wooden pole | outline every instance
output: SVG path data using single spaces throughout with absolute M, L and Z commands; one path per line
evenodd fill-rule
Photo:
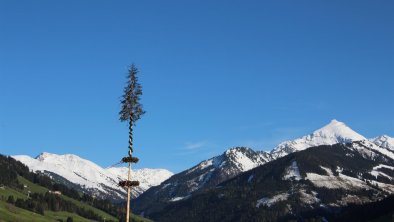
M 132 157 L 133 147 L 132 149 L 133 143 L 133 132 L 132 125 L 133 127 L 132 115 L 130 115 L 129 124 L 129 156 L 130 158 Z M 126 222 L 129 222 L 130 214 L 130 198 L 131 186 L 128 186 L 127 189 L 127 203 L 126 218 Z M 131 162 L 129 162 L 128 165 L 128 181 L 132 180 L 131 179 Z
M 127 189 L 127 205 L 126 218 L 126 222 L 129 222 L 130 212 L 130 198 L 131 186 L 128 186 Z M 131 177 L 131 164 L 129 161 L 128 166 L 128 181 L 130 181 Z

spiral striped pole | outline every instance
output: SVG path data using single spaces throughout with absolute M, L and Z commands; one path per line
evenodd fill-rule
M 129 126 L 129 147 L 128 157 L 126 157 L 122 158 L 122 162 L 127 163 L 128 163 L 128 177 L 127 181 L 121 181 L 120 180 L 119 185 L 123 187 L 127 187 L 127 201 L 126 218 L 126 222 L 129 222 L 130 216 L 130 207 L 131 189 L 132 187 L 139 186 L 139 181 L 131 181 L 131 164 L 133 163 L 137 163 L 139 159 L 135 157 L 132 156 L 133 150 L 133 137 L 132 120 L 130 117 Z

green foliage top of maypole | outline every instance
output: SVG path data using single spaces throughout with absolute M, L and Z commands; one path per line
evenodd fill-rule
M 140 102 L 140 98 L 142 94 L 142 88 L 138 81 L 138 77 L 137 76 L 138 70 L 134 64 L 132 64 L 128 72 L 127 80 L 127 84 L 124 89 L 124 93 L 122 97 L 121 104 L 121 110 L 119 113 L 120 117 L 120 121 L 131 121 L 132 124 L 135 125 L 136 121 L 140 119 L 145 112 L 141 103 Z

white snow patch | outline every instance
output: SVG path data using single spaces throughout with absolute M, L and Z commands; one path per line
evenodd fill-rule
M 278 194 L 270 198 L 265 197 L 261 199 L 257 200 L 256 207 L 259 208 L 261 206 L 265 206 L 270 207 L 274 204 L 280 201 L 282 201 L 287 200 L 287 199 L 289 195 L 286 193 L 280 193 L 282 194 Z
M 169 200 L 170 202 L 174 202 L 179 201 L 184 199 L 188 199 L 186 198 L 190 197 L 190 195 L 186 196 L 180 197 L 175 197 Z
M 206 168 L 210 166 L 212 166 L 213 162 L 213 159 L 208 159 L 210 160 L 207 160 L 201 163 L 199 167 L 200 167 L 201 170 Z
M 367 180 L 372 184 L 376 185 L 381 189 L 382 189 L 387 192 L 392 193 L 394 192 L 394 185 L 390 184 L 387 184 L 375 181 Z
M 326 170 L 326 172 L 329 176 L 333 176 L 333 174 L 330 168 L 325 167 L 321 166 L 319 167 L 324 170 L 325 172 Z
M 348 189 L 366 189 L 370 187 L 363 181 L 359 179 L 344 175 L 344 174 L 339 173 L 339 176 L 334 176 L 331 170 L 331 169 L 324 167 L 320 166 L 321 168 L 327 172 L 328 176 L 324 175 L 320 175 L 315 173 L 307 173 L 307 175 L 306 179 L 311 181 L 315 186 L 320 187 L 325 187 L 331 189 L 337 189 L 341 188 Z
M 304 203 L 310 205 L 315 203 L 319 203 L 320 201 L 320 199 L 315 196 L 317 196 L 317 192 L 313 191 L 311 192 L 312 194 L 307 193 L 306 190 L 301 189 L 299 192 L 300 194 L 300 200 Z
M 218 165 L 222 164 L 223 160 L 222 162 L 221 158 L 222 160 L 221 156 L 217 156 L 210 159 L 203 161 L 194 167 L 189 170 L 188 170 L 186 174 L 189 174 L 195 171 L 200 170 L 204 170 L 204 169 L 209 167 L 212 166 L 215 168 L 221 167 Z
M 377 178 L 378 176 L 382 176 L 387 178 L 391 180 L 393 179 L 392 177 L 384 173 L 379 171 L 379 169 L 384 168 L 391 169 L 389 170 L 394 170 L 394 167 L 382 164 L 379 165 L 372 168 L 374 169 L 369 173 L 372 175 L 376 177 Z
M 301 180 L 302 178 L 300 174 L 298 166 L 296 161 L 292 161 L 292 164 L 286 169 L 285 174 L 283 177 L 283 180 Z
M 203 161 L 196 166 L 189 170 L 188 171 L 186 174 L 189 174 L 197 170 L 202 170 L 208 167 L 213 165 L 214 159 L 215 158 L 213 158 Z
M 381 168 L 387 168 L 393 170 L 394 170 L 394 167 L 393 166 L 383 165 L 385 164 L 380 164 L 377 166 L 373 167 L 373 170 L 377 170 Z

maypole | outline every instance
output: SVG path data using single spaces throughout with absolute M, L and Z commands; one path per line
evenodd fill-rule
M 136 121 L 140 119 L 141 115 L 145 113 L 140 102 L 140 97 L 142 94 L 142 86 L 138 83 L 138 79 L 136 75 L 138 71 L 134 64 L 129 68 L 128 81 L 126 88 L 125 86 L 123 98 L 121 102 L 122 107 L 120 113 L 119 111 L 121 121 L 129 121 L 129 133 L 128 156 L 122 158 L 122 162 L 127 163 L 128 165 L 128 175 L 126 181 L 120 181 L 119 184 L 121 186 L 127 188 L 127 195 L 126 218 L 126 222 L 129 222 L 130 218 L 130 207 L 131 191 L 132 187 L 139 186 L 139 181 L 131 181 L 131 164 L 136 163 L 140 160 L 138 158 L 133 156 L 133 127 Z

